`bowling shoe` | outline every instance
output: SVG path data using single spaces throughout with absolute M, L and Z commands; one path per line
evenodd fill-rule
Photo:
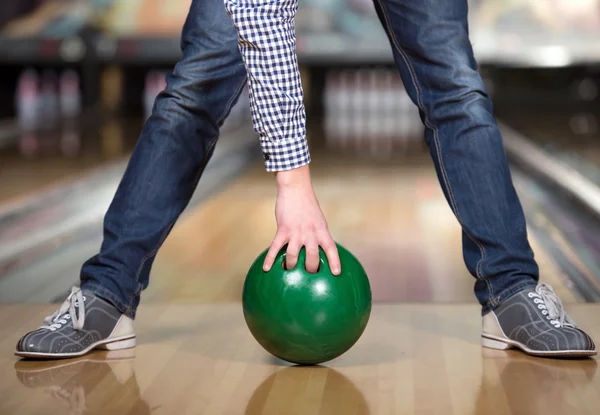
M 121 313 L 111 304 L 90 292 L 74 288 L 69 296 L 55 313 L 45 318 L 44 323 L 40 328 L 25 335 L 18 342 L 15 353 L 17 356 L 33 358 L 69 358 L 83 355 L 95 349 L 119 350 L 134 347 L 136 341 L 132 320 Z
M 596 348 L 590 336 L 576 326 L 575 322 L 569 317 L 563 307 L 561 300 L 549 285 L 540 284 L 534 289 L 526 289 L 512 296 L 491 312 L 487 313 L 483 318 L 482 346 L 500 350 L 515 348 L 533 356 L 550 357 L 581 357 L 597 355 Z

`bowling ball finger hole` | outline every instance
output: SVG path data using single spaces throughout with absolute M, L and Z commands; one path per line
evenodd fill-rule
M 287 256 L 283 255 L 282 260 L 282 269 L 286 271 L 293 269 L 294 268 L 288 268 L 287 264 L 286 257 Z M 316 272 L 312 273 L 307 270 L 306 269 L 306 267 L 304 267 L 307 272 L 311 273 L 312 274 L 316 274 L 320 272 L 321 270 L 321 261 L 319 261 L 318 267 Z

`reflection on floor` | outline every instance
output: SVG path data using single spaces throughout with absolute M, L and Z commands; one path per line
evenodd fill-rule
M 474 305 L 375 305 L 370 322 L 362 338 L 347 354 L 323 367 L 292 367 L 269 356 L 248 333 L 239 304 L 171 304 L 142 306 L 137 322 L 138 346 L 133 355 L 129 352 L 99 352 L 84 358 L 55 362 L 17 360 L 10 355 L 22 327 L 39 324 L 39 318 L 52 310 L 52 306 L 0 306 L 0 312 L 8 323 L 0 327 L 0 388 L 5 398 L 0 401 L 0 413 L 46 414 L 51 413 L 98 414 L 284 414 L 452 414 L 531 415 L 596 414 L 600 408 L 600 377 L 595 359 L 565 361 L 527 357 L 516 351 L 505 352 L 482 349 L 479 344 L 480 324 L 479 308 Z M 599 307 L 586 304 L 569 306 L 575 320 L 600 339 Z

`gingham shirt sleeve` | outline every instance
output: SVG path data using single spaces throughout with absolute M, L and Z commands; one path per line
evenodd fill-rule
M 244 60 L 248 76 L 251 109 L 254 128 L 259 137 L 264 157 L 266 170 L 271 172 L 287 170 L 303 166 L 310 162 L 310 156 L 306 139 L 306 118 L 300 74 L 297 61 L 294 19 L 298 8 L 298 0 L 224 0 L 226 8 L 239 34 L 239 47 Z

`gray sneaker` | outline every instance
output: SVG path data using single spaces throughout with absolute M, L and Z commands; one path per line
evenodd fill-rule
M 55 313 L 44 319 L 44 326 L 23 336 L 18 342 L 15 353 L 18 356 L 32 358 L 69 358 L 83 355 L 95 349 L 117 350 L 134 347 L 136 342 L 132 319 L 122 314 L 112 305 L 88 291 L 82 291 L 78 288 L 73 288 L 70 295 Z
M 490 348 L 505 350 L 503 349 L 517 348 L 532 356 L 555 357 L 582 357 L 596 355 L 595 345 L 590 336 L 578 328 L 566 313 L 560 299 L 549 285 L 540 284 L 534 289 L 526 289 L 509 298 L 493 311 L 483 316 L 482 346 Z

